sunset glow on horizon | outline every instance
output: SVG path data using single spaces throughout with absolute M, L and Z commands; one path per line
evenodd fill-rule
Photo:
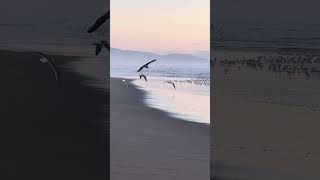
M 110 29 L 111 47 L 128 50 L 144 51 L 162 54 L 167 53 L 191 53 L 201 51 L 209 51 L 210 45 L 210 0 L 164 0 L 160 1 L 140 0 L 131 1 L 126 0 L 111 1 L 111 14 Z

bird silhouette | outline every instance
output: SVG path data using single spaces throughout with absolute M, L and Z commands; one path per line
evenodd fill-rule
M 170 81 L 166 81 L 166 83 L 168 83 L 173 84 L 171 85 L 175 88 L 173 89 L 176 89 L 176 87 L 174 83 Z
M 139 72 L 144 68 L 149 68 L 149 66 L 148 65 L 156 61 L 156 59 L 153 60 L 145 64 L 139 68 L 137 72 Z
M 108 42 L 106 41 L 101 41 L 98 43 L 94 43 L 92 44 L 96 46 L 95 53 L 96 56 L 100 54 L 100 53 L 104 46 L 108 51 L 110 51 L 110 47 Z
M 102 16 L 97 19 L 93 25 L 89 28 L 88 33 L 91 33 L 95 31 L 104 23 L 109 19 L 110 19 L 110 11 L 109 11 Z
M 55 79 L 57 83 L 59 82 L 58 71 L 57 71 L 55 66 L 53 62 L 54 62 L 54 60 L 45 54 L 41 52 L 33 52 L 42 58 L 38 59 L 41 61 L 39 62 L 46 63 L 50 66 L 50 67 L 54 75 Z
M 147 77 L 143 74 L 142 74 L 140 75 L 139 76 L 140 79 L 143 77 L 147 83 Z
M 104 46 L 100 43 L 93 43 L 95 44 L 92 44 L 96 46 L 95 50 L 95 54 L 96 56 L 99 55 L 99 54 L 101 51 L 103 47 Z

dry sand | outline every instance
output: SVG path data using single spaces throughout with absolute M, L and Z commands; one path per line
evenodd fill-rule
M 319 129 L 320 125 L 320 113 L 319 109 L 320 99 L 320 95 L 318 91 L 320 87 L 318 78 L 313 78 L 309 79 L 305 78 L 273 75 L 269 72 L 241 72 L 233 71 L 228 74 L 223 74 L 218 64 L 213 71 L 213 79 L 214 87 L 212 95 L 212 118 L 211 161 L 212 179 L 231 179 L 274 180 L 293 179 L 314 180 L 319 179 L 320 145 L 319 141 L 320 133 Z M 225 51 L 220 54 L 226 54 L 232 57 L 234 50 L 230 52 Z M 244 51 L 242 55 L 237 57 L 250 54 Z M 261 55 L 264 52 L 253 52 Z M 219 52 L 215 55 L 219 56 Z
M 42 64 L 37 56 L 31 53 L 21 53 L 5 51 L 1 51 L 0 54 L 1 87 L 0 92 L 0 140 L 1 144 L 0 153 L 0 179 L 18 179 L 49 180 L 64 179 L 89 180 L 108 179 L 109 142 L 108 133 L 108 115 L 107 106 L 109 102 L 107 92 L 84 85 L 88 78 L 74 73 L 68 68 L 64 66 L 67 62 L 79 61 L 71 57 L 54 56 L 55 62 L 58 68 L 60 75 L 60 87 L 57 87 L 52 72 L 47 64 Z
M 127 89 L 125 85 L 120 79 L 111 79 L 111 162 L 111 180 L 118 180 L 128 179 L 133 180 L 165 180 L 202 180 L 209 179 L 210 169 L 210 164 L 209 160 L 210 152 L 210 137 L 209 135 L 210 129 L 208 125 L 185 121 L 180 119 L 176 119 L 168 116 L 165 112 L 145 106 L 143 102 L 143 92 L 137 89 L 131 83 Z

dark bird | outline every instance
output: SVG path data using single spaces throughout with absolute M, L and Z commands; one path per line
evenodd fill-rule
M 110 18 L 110 11 L 109 11 L 95 21 L 95 23 L 89 28 L 88 33 L 91 33 L 95 31 L 104 23 Z
M 40 62 L 45 63 L 47 63 L 50 67 L 54 75 L 56 81 L 58 84 L 58 73 L 55 66 L 53 62 L 54 62 L 54 60 L 48 56 L 43 53 L 39 52 L 34 52 L 41 57 L 40 60 Z
M 174 89 L 176 89 L 175 84 L 174 83 L 170 81 L 166 81 L 166 83 L 169 83 L 173 85 Z
M 157 60 L 155 59 L 145 64 L 139 68 L 137 72 L 139 72 L 144 68 L 149 68 L 149 66 L 148 65 Z
M 110 47 L 108 42 L 106 41 L 101 41 L 98 43 L 94 43 L 92 44 L 96 46 L 95 53 L 95 55 L 98 55 L 101 51 L 103 48 L 104 47 L 109 51 L 110 51 Z
M 139 75 L 140 79 L 143 77 L 147 83 L 147 78 L 144 74 L 140 74 L 142 75 Z
M 96 46 L 95 51 L 95 55 L 97 56 L 101 51 L 103 47 L 102 43 L 94 43 L 92 44 Z

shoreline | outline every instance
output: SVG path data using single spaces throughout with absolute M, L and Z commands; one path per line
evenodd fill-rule
M 188 119 L 184 119 L 183 116 L 189 116 L 186 113 L 177 111 L 170 111 L 162 109 L 165 107 L 158 107 L 157 103 L 153 104 L 152 102 L 148 102 L 147 100 L 148 98 L 152 100 L 156 100 L 151 96 L 155 96 L 155 94 L 152 95 L 152 93 L 142 87 L 138 87 L 140 86 L 131 82 L 136 81 L 136 79 L 129 79 L 129 82 L 137 89 L 143 92 L 142 95 L 143 103 L 146 107 L 156 109 L 165 113 L 169 116 L 176 119 L 177 120 L 187 121 L 191 122 L 198 123 L 205 125 L 210 126 L 210 121 L 209 123 L 198 120 L 201 118 L 199 117 L 195 117 Z
M 111 124 L 110 128 L 111 132 L 111 179 L 160 179 L 206 179 L 210 177 L 210 165 L 209 161 L 210 153 L 210 126 L 199 123 L 183 120 L 171 117 L 165 112 L 160 110 L 148 107 L 144 104 L 143 99 L 144 91 L 137 89 L 129 80 L 129 88 L 126 88 L 121 79 L 111 78 L 110 90 L 111 104 L 110 108 L 111 116 Z

